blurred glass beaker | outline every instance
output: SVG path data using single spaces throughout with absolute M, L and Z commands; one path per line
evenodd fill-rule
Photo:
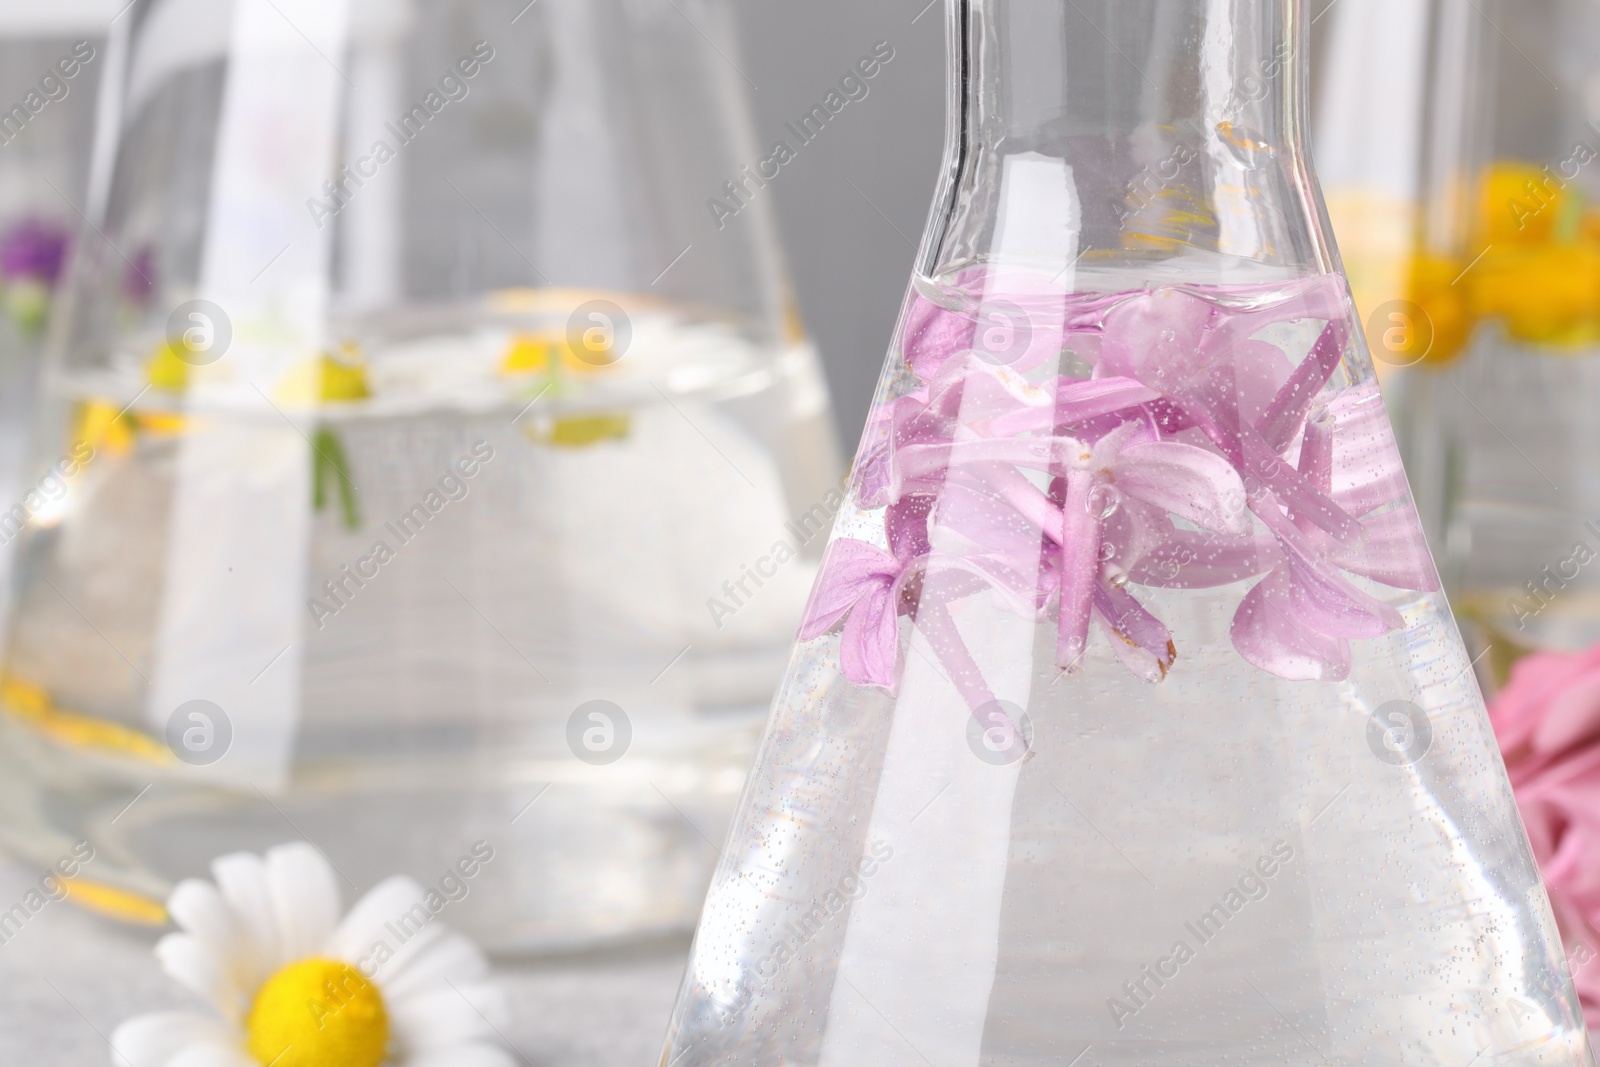
M 113 5 L 93 2 L 65 7 L 31 8 L 13 4 L 0 11 L 0 498 L 10 502 L 20 496 L 38 363 L 44 332 L 72 234 L 81 226 L 93 139 L 95 104 L 103 65 L 105 26 L 116 13 Z M 8 569 L 15 536 L 0 537 L 0 580 Z
M 1316 29 L 1319 48 L 1315 153 L 1329 211 L 1357 308 L 1390 409 L 1425 531 L 1437 547 L 1443 532 L 1449 449 L 1439 421 L 1440 391 L 1450 388 L 1445 373 L 1470 342 L 1476 321 L 1460 280 L 1478 249 L 1474 246 L 1477 185 L 1489 151 L 1494 29 L 1479 8 L 1448 0 L 1356 0 L 1330 6 Z
M 755 157 L 725 2 L 547 0 L 519 11 L 482 1 L 138 0 L 111 43 L 121 77 L 100 117 L 110 139 L 103 206 L 73 262 L 47 368 L 37 439 L 52 473 L 0 521 L 25 526 L 5 658 L 0 835 L 24 855 L 54 855 L 61 840 L 89 837 L 100 851 L 91 904 L 155 922 L 167 887 L 223 852 L 304 836 L 359 887 L 400 871 L 430 883 L 479 841 L 495 850 L 452 922 L 498 950 L 550 948 L 671 929 L 691 922 L 777 678 L 839 494 L 831 418 L 815 354 L 799 325 L 767 204 L 746 166 Z M 732 184 L 745 192 L 733 220 L 706 210 Z

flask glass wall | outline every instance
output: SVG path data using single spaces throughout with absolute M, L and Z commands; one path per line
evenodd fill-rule
M 61 841 L 89 837 L 111 861 L 97 867 L 108 911 L 157 919 L 168 886 L 225 852 L 306 836 L 359 886 L 402 871 L 430 884 L 478 841 L 496 850 L 454 923 L 493 948 L 542 948 L 674 928 L 691 922 L 744 774 L 837 498 L 829 411 L 815 355 L 799 326 L 765 201 L 755 197 L 721 229 L 703 205 L 754 157 L 725 3 L 697 3 L 688 22 L 669 0 L 547 0 L 518 14 L 494 4 L 140 0 L 112 44 L 121 81 L 101 117 L 108 150 L 57 332 L 37 439 L 48 474 L 29 504 L 5 663 L 5 835 L 24 855 L 57 855 Z
M 662 1062 L 828 1064 L 1233 1062 L 1589 1063 L 1587 1043 L 1549 912 L 1470 668 L 1429 557 L 1303 147 L 1305 18 L 1301 3 L 951 0 L 952 94 L 946 170 L 869 427 L 759 755 L 702 918 Z

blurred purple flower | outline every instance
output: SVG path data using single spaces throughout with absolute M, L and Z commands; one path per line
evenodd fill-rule
M 7 282 L 31 280 L 52 288 L 60 278 L 71 236 L 64 227 L 36 218 L 29 218 L 0 233 L 0 276 Z
M 135 250 L 124 273 L 123 282 L 123 295 L 131 304 L 142 305 L 148 303 L 155 293 L 156 265 L 154 250 L 150 246 L 146 245 Z

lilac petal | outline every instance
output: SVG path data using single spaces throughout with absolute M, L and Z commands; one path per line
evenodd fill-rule
M 1145 558 L 1162 547 L 1177 531 L 1169 515 L 1161 509 L 1125 494 L 1118 502 L 1118 507 L 1105 519 L 1102 530 L 1102 579 L 1119 585 L 1129 580 L 1129 572 L 1137 568 Z
M 1073 671 L 1080 665 L 1086 650 L 1094 590 L 1098 583 L 1102 526 L 1101 503 L 1095 499 L 1095 490 L 1100 484 L 1098 477 L 1090 471 L 1072 470 L 1066 474 L 1067 489 L 1062 514 L 1060 599 L 1057 664 L 1063 670 Z
M 1234 647 L 1246 661 L 1266 672 L 1290 681 L 1341 681 L 1348 678 L 1352 664 L 1349 642 L 1341 638 L 1331 637 L 1303 628 L 1296 620 L 1290 597 L 1287 569 L 1281 568 L 1274 571 L 1246 595 L 1235 615 L 1230 632 Z
M 1318 555 L 1305 536 L 1282 512 L 1269 502 L 1255 511 L 1278 539 L 1287 557 L 1290 579 L 1289 592 L 1297 621 L 1305 627 L 1330 637 L 1371 638 L 1404 628 L 1404 620 L 1394 608 L 1354 588 L 1340 574 L 1337 568 Z
M 1298 516 L 1302 517 L 1342 542 L 1358 543 L 1364 535 L 1360 523 L 1314 485 L 1311 481 L 1273 451 L 1250 428 L 1241 428 L 1239 442 L 1247 476 L 1253 475 Z M 1252 510 L 1261 510 L 1252 505 Z
M 1199 374 L 1206 360 L 1204 334 L 1216 318 L 1217 308 L 1210 302 L 1179 289 L 1165 287 L 1131 296 L 1105 314 L 1104 339 L 1099 370 L 1103 375 L 1132 377 L 1168 395 Z
M 924 580 L 924 591 L 915 616 L 915 624 L 922 633 L 949 679 L 973 711 L 993 702 L 994 697 L 979 667 L 959 633 L 947 605 L 969 595 L 970 576 L 941 570 L 930 570 Z
M 954 559 L 940 558 L 937 554 L 928 560 L 938 560 L 939 571 L 951 582 L 950 593 L 952 602 L 960 597 L 987 594 L 997 606 L 1020 617 L 1045 621 L 1050 603 L 1049 596 L 1058 588 L 1053 574 L 1038 566 L 1019 571 L 1014 565 L 1017 561 L 989 554 L 973 554 Z
M 1333 545 L 1328 554 L 1328 559 L 1342 569 L 1396 588 L 1435 593 L 1442 587 L 1414 508 L 1408 502 L 1368 517 L 1362 521 L 1369 538 L 1361 545 Z
M 1276 345 L 1263 341 L 1246 339 L 1233 349 L 1225 375 L 1225 383 L 1244 421 L 1255 425 L 1291 376 L 1294 369 L 1289 357 Z M 1224 375 L 1213 375 L 1214 380 Z
M 1101 582 L 1094 592 L 1094 608 L 1111 641 L 1111 645 L 1121 660 L 1137 674 L 1152 683 L 1163 680 L 1178 656 L 1170 632 L 1162 622 L 1151 614 L 1127 591 Z
M 971 348 L 977 323 L 973 317 L 948 310 L 917 294 L 913 294 L 905 319 L 902 349 L 905 362 L 920 379 L 931 380 L 951 354 Z
M 1200 532 L 1176 530 L 1166 542 L 1146 555 L 1130 573 L 1131 580 L 1140 585 L 1159 588 L 1194 589 L 1216 588 L 1259 576 L 1281 565 L 1285 558 L 1275 539 L 1262 535 L 1244 538 L 1221 538 Z
M 1055 389 L 1057 426 L 1068 427 L 1104 416 L 1118 413 L 1160 399 L 1159 393 L 1134 379 L 1125 377 L 1107 377 L 1089 380 L 1058 379 Z
M 1182 432 L 1195 426 L 1196 422 L 1183 406 L 1167 398 L 1163 398 L 1148 405 L 1150 412 L 1161 432 L 1170 436 Z
M 924 405 L 929 413 L 941 418 L 953 420 L 960 414 L 964 394 L 975 366 L 984 366 L 969 352 L 963 351 L 951 355 L 944 360 L 926 386 L 927 397 Z
M 948 360 L 930 389 L 930 407 L 964 427 L 986 436 L 1011 436 L 992 427 L 996 420 L 1020 426 L 1031 432 L 1049 429 L 1053 424 L 1055 395 L 1053 383 L 1035 383 L 1009 367 L 992 365 L 970 354 L 964 354 Z
M 1364 516 L 1388 504 L 1409 498 L 1410 491 L 1387 413 L 1376 384 L 1367 383 L 1342 391 L 1329 402 L 1328 409 L 1334 423 L 1332 499 L 1352 515 Z
M 1291 581 L 1290 594 L 1297 616 L 1307 628 L 1332 637 L 1353 638 L 1375 638 L 1405 627 L 1403 620 L 1395 609 L 1359 591 L 1334 575 L 1331 568 L 1310 565 L 1290 555 Z
M 885 520 L 887 537 L 892 555 L 902 563 L 928 554 L 931 550 L 928 532 L 929 517 L 936 498 L 928 495 L 905 496 L 887 509 Z
M 1159 431 L 1151 419 L 1125 419 L 1096 441 L 1087 462 L 1094 469 L 1100 471 L 1110 470 L 1124 450 L 1135 445 L 1150 444 L 1159 442 Z M 1066 463 L 1073 463 L 1069 450 L 1062 459 Z
M 1044 607 L 1042 589 L 1055 589 L 1055 581 L 1044 570 L 1040 559 L 1027 560 L 1019 556 L 1006 556 L 994 553 L 967 554 L 957 559 L 941 561 L 942 568 L 951 575 L 965 574 L 970 582 L 970 592 L 989 591 L 1010 610 L 1024 617 L 1037 615 Z
M 1162 440 L 1162 427 L 1152 412 L 1150 406 L 1141 406 L 1110 415 L 1105 415 L 1076 424 L 1071 431 L 1074 438 L 1099 445 L 1104 440 L 1131 424 L 1136 424 L 1139 431 L 1123 441 L 1124 445 Z
M 979 477 L 993 494 L 1004 500 L 1017 515 L 1027 520 L 1030 525 L 1053 539 L 1059 533 L 1061 521 L 1060 508 L 1019 471 L 1002 467 L 987 471 L 980 468 L 955 470 L 952 474 L 950 485 L 971 484 Z
M 920 396 L 905 396 L 895 402 L 893 413 L 893 429 L 891 439 L 894 446 L 948 441 L 954 438 L 960 429 L 959 425 L 952 416 L 935 409 L 932 398 L 926 404 Z
M 1053 396 L 1053 402 L 1041 407 L 1016 407 L 981 424 L 968 423 L 978 430 L 992 437 L 1006 437 L 1029 433 L 1046 433 L 1075 426 L 1131 409 L 1158 399 L 1160 394 L 1133 379 L 1114 377 L 1102 379 L 1081 379 L 1059 378 L 1052 386 L 1046 387 Z
M 1066 465 L 1080 465 L 1088 462 L 1092 454 L 1087 446 L 1071 438 L 1020 437 L 1003 439 L 987 438 L 970 438 L 957 441 L 914 445 L 897 448 L 893 456 L 891 485 L 898 495 L 917 485 L 937 485 L 947 477 L 962 469 L 992 469 L 1002 466 L 1018 467 L 1046 471 Z
M 866 594 L 876 588 L 887 588 L 900 573 L 901 565 L 893 556 L 869 543 L 853 539 L 840 539 L 831 543 L 825 552 L 818 578 L 800 625 L 799 640 L 810 640 L 828 631 Z
M 892 451 L 891 447 L 897 414 L 907 402 L 915 406 L 920 402 L 912 397 L 902 397 L 875 406 L 869 414 L 853 469 L 852 476 L 857 499 L 866 508 L 881 507 L 888 503 Z
M 859 686 L 873 686 L 893 691 L 896 687 L 899 656 L 899 634 L 898 613 L 892 601 L 890 583 L 881 583 L 870 590 L 857 601 L 845 625 L 840 644 L 840 664 L 847 679 Z
M 1258 431 L 1274 452 L 1283 452 L 1294 439 L 1307 412 L 1318 395 L 1327 384 L 1343 357 L 1349 334 L 1342 321 L 1336 320 L 1329 323 L 1308 355 L 1295 370 L 1288 381 L 1278 393 L 1257 425 Z
M 957 534 L 981 551 L 1013 560 L 1020 570 L 1038 560 L 1047 529 L 1054 536 L 1061 528 L 1060 511 L 1037 489 L 1014 471 L 997 473 L 992 479 L 956 477 L 946 484 L 934 511 L 934 540 L 944 542 L 941 534 L 947 531 Z M 950 555 L 962 555 L 958 548 L 948 545 Z M 1020 509 L 1013 500 L 1021 501 L 1026 511 Z
M 1325 407 L 1309 415 L 1302 439 L 1297 469 L 1309 485 L 1322 496 L 1331 498 L 1334 423 Z M 1291 517 L 1303 530 L 1310 531 L 1316 524 L 1307 517 L 1291 513 Z
M 1316 490 L 1324 494 L 1331 494 L 1333 459 L 1334 421 L 1330 411 L 1324 408 L 1309 415 L 1303 438 L 1297 469 Z
M 1214 408 L 1198 395 L 1186 395 L 1181 402 L 1201 431 L 1213 442 L 1244 476 L 1249 489 L 1251 481 L 1263 485 L 1297 513 L 1342 541 L 1359 541 L 1362 535 L 1361 525 L 1327 496 L 1320 493 L 1251 428 L 1238 423 L 1236 413 L 1223 408 Z
M 1119 490 L 1202 527 L 1224 534 L 1245 536 L 1252 528 L 1244 486 L 1236 470 L 1224 458 L 1196 447 L 1171 442 L 1155 442 L 1127 447 L 1111 468 Z

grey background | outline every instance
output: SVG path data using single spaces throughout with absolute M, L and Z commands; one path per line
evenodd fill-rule
M 766 147 L 781 137 L 792 140 L 782 127 L 811 110 L 858 60 L 887 40 L 896 56 L 870 84 L 870 95 L 846 108 L 770 187 L 805 320 L 823 355 L 846 456 L 853 455 L 906 289 L 935 186 L 943 144 L 945 100 L 945 4 L 924 0 L 744 0 L 739 4 L 742 54 L 734 59 L 757 89 L 751 96 L 759 143 Z

